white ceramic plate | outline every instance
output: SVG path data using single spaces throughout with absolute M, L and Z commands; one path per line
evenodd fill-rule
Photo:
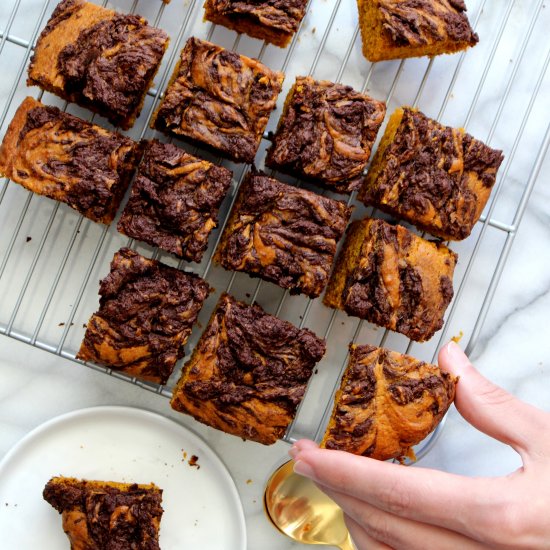
M 22 550 L 60 550 L 69 548 L 69 542 L 62 529 L 61 517 L 42 497 L 43 488 L 50 478 L 57 475 L 100 480 L 145 483 L 153 482 L 163 489 L 163 514 L 160 532 L 161 550 L 180 550 L 201 548 L 207 550 L 244 550 L 246 546 L 246 533 L 243 509 L 233 480 L 221 461 L 202 439 L 179 424 L 162 416 L 143 410 L 124 407 L 98 407 L 71 412 L 48 421 L 31 432 L 8 453 L 0 464 L 0 528 L 2 548 Z M 197 455 L 200 468 L 190 466 L 188 460 L 193 455 Z

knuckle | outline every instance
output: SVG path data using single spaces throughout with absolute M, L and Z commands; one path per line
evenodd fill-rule
M 486 381 L 479 389 L 478 396 L 489 405 L 501 405 L 506 404 L 510 402 L 514 399 L 512 395 L 507 392 L 503 389 L 495 385 L 488 381 Z
M 389 483 L 380 490 L 379 498 L 385 509 L 389 512 L 395 515 L 402 515 L 410 508 L 411 502 L 411 496 L 408 490 L 405 489 L 397 483 Z
M 385 515 L 380 513 L 373 513 L 367 515 L 362 523 L 365 527 L 365 530 L 370 537 L 379 542 L 390 544 L 393 542 L 393 538 L 390 523 Z

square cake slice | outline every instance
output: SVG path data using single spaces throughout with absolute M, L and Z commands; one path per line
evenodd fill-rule
M 72 550 L 128 549 L 159 550 L 159 531 L 163 510 L 161 503 L 163 491 L 153 484 L 132 484 L 128 483 L 84 480 L 66 477 L 53 477 L 46 485 L 43 492 L 43 498 L 62 515 L 62 526 L 70 541 Z
M 325 353 L 325 342 L 307 329 L 299 329 L 290 323 L 268 314 L 258 305 L 249 306 L 224 293 L 221 298 L 189 361 L 185 366 L 181 377 L 174 390 L 171 405 L 175 410 L 189 414 L 202 423 L 240 437 L 266 444 L 272 444 L 282 437 L 294 416 L 314 367 Z
M 0 174 L 11 179 L 31 191 L 65 203 L 94 221 L 110 224 L 114 217 L 139 159 L 139 146 L 130 139 L 61 111 L 55 107 L 47 106 L 28 96 L 17 110 L 0 147 Z
M 444 239 L 461 240 L 469 236 L 487 202 L 496 179 L 497 172 L 503 159 L 502 151 L 493 149 L 471 136 L 462 129 L 447 127 L 411 108 L 405 107 L 399 109 L 392 115 L 363 185 L 358 198 L 367 205 L 372 205 L 397 217 L 406 220 L 419 228 Z
M 163 30 L 150 26 L 141 16 L 119 13 L 83 0 L 61 0 L 38 39 L 28 72 L 28 85 L 36 85 L 65 99 L 83 106 L 107 118 L 115 125 L 127 129 L 131 127 L 141 110 L 146 93 L 151 85 L 169 42 L 168 36 Z
M 210 289 L 207 283 L 199 277 L 165 265 L 157 261 L 148 259 L 127 248 L 123 248 L 114 255 L 109 274 L 101 281 L 99 293 L 101 297 L 99 310 L 90 318 L 77 358 L 86 361 L 91 361 L 141 379 L 165 385 L 172 372 L 177 360 L 183 357 L 183 349 Z
M 381 460 L 415 458 L 412 447 L 420 442 L 435 429 L 454 400 L 457 379 L 442 371 L 436 366 L 396 352 L 369 345 L 351 345 L 348 365 L 343 375 L 341 385 L 335 396 L 333 412 L 320 447 L 345 451 Z
M 191 155 L 176 146 L 154 140 L 145 144 L 145 152 L 132 188 L 131 195 L 118 224 L 118 230 L 128 236 L 161 248 L 183 259 L 200 262 L 207 247 L 209 234 L 216 227 L 219 208 L 231 184 L 232 171 Z
M 344 310 L 349 314 L 403 334 L 412 339 L 420 342 L 428 340 L 442 327 L 444 314 L 453 296 L 453 274 L 458 256 L 442 244 L 428 241 L 412 233 L 401 225 L 393 226 L 381 220 L 365 219 L 351 225 L 324 297 L 324 305 Z
M 465 0 L 357 0 L 364 56 L 371 62 L 386 60 L 454 53 L 476 45 L 479 40 L 477 35 L 472 29 L 467 18 Z
M 298 175 L 323 185 L 334 191 L 348 194 L 358 188 L 379 129 L 384 119 L 386 109 L 385 104 L 355 91 L 351 87 L 326 81 L 317 81 L 309 77 L 298 77 L 286 100 L 284 110 L 266 160 L 267 165 L 282 172 Z
M 305 14 L 308 0 L 206 0 L 204 5 L 205 11 L 205 19 L 228 28 L 271 43 L 283 48 L 287 46 L 296 31 Z
M 312 297 L 319 296 L 327 284 L 337 245 L 345 230 L 351 211 L 345 203 L 279 182 L 261 172 L 251 171 L 241 186 L 237 200 L 226 226 L 214 259 L 228 270 L 241 271 L 263 278 L 295 293 L 302 293 Z
M 253 162 L 269 118 L 281 89 L 284 76 L 282 72 L 273 71 L 258 61 L 225 49 L 213 43 L 190 37 L 181 53 L 180 60 L 153 121 L 152 127 L 197 141 L 238 162 Z

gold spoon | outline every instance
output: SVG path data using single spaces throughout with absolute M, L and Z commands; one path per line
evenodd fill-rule
M 268 518 L 282 533 L 299 542 L 306 544 L 329 545 L 335 546 L 343 550 L 355 550 L 354 546 L 347 528 L 345 524 L 342 510 L 309 479 L 294 473 L 293 469 L 294 461 L 289 461 L 278 468 L 272 475 L 267 483 L 264 498 L 264 507 Z

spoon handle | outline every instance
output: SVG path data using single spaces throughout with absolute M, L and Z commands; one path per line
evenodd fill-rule
M 356 548 L 351 538 L 351 536 L 348 531 L 348 533 L 347 537 L 339 546 L 340 550 L 356 550 Z

